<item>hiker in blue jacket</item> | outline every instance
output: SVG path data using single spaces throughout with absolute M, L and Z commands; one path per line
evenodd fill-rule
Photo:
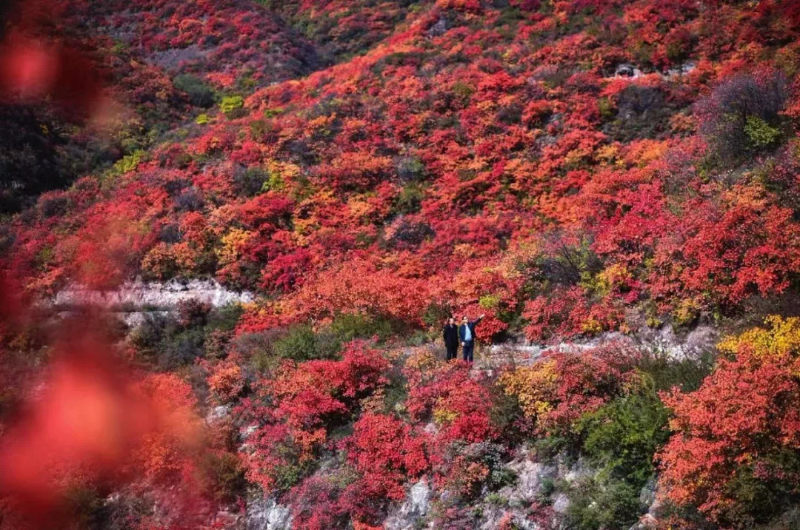
M 475 326 L 486 316 L 482 314 L 479 318 L 474 321 L 469 321 L 468 316 L 463 317 L 461 326 L 459 328 L 459 337 L 461 342 L 463 354 L 463 360 L 469 362 L 473 362 L 473 354 L 475 338 Z

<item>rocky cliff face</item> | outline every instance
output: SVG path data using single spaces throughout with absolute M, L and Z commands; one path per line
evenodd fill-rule
M 564 528 L 565 516 L 570 507 L 570 500 L 566 494 L 553 492 L 553 485 L 558 482 L 573 483 L 592 477 L 598 472 L 580 460 L 570 463 L 561 454 L 549 462 L 541 462 L 526 450 L 521 450 L 517 456 L 503 467 L 503 472 L 510 472 L 516 477 L 514 483 L 490 494 L 485 492 L 472 507 L 473 512 L 481 514 L 474 527 L 483 530 L 493 530 L 499 528 L 516 528 L 522 530 L 544 530 Z M 437 504 L 446 503 L 448 492 L 436 490 L 425 479 L 408 486 L 406 500 L 391 511 L 384 524 L 385 530 L 414 530 L 435 528 L 429 517 L 437 508 Z M 660 504 L 656 497 L 656 484 L 652 479 L 642 490 L 639 501 L 645 514 L 630 530 L 646 530 L 654 527 L 659 514 Z M 279 527 L 261 526 L 257 530 L 271 530 Z M 537 507 L 535 516 L 531 516 L 531 507 Z
M 508 364 L 517 365 L 528 365 L 535 362 L 547 351 L 579 351 L 592 349 L 607 344 L 615 343 L 646 350 L 657 356 L 674 361 L 689 359 L 698 359 L 705 353 L 713 350 L 719 339 L 719 331 L 710 326 L 699 326 L 682 335 L 669 325 L 658 329 L 643 328 L 635 333 L 628 335 L 617 332 L 605 333 L 589 340 L 564 341 L 552 344 L 528 343 L 521 344 L 507 343 L 493 345 L 482 350 L 476 365 L 483 369 L 492 370 Z
M 248 499 L 247 505 L 246 530 L 291 530 L 292 526 L 292 518 L 290 508 L 286 506 L 279 504 L 272 498 L 260 498 L 255 496 Z
M 217 282 L 212 280 L 169 281 L 164 283 L 136 281 L 123 284 L 120 288 L 110 291 L 91 290 L 77 285 L 68 287 L 57 294 L 51 302 L 56 306 L 74 307 L 79 306 L 95 306 L 115 311 L 124 311 L 128 312 L 142 309 L 161 310 L 174 309 L 181 301 L 196 300 L 217 307 L 239 303 L 249 303 L 254 301 L 254 294 L 247 292 L 237 292 L 226 289 Z
M 420 527 L 424 521 L 430 510 L 430 506 L 432 491 L 428 481 L 421 480 L 408 488 L 406 501 L 394 509 L 385 522 L 384 526 L 386 530 L 413 530 Z

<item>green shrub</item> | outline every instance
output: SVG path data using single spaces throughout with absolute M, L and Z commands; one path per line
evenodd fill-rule
M 280 173 L 276 171 L 268 171 L 267 175 L 267 179 L 262 183 L 261 191 L 263 192 L 272 191 L 270 190 L 279 191 L 284 189 L 285 183 Z
M 700 119 L 699 133 L 705 136 L 709 146 L 710 163 L 721 168 L 734 167 L 758 152 L 776 147 L 782 135 L 780 130 L 785 121 L 782 111 L 790 95 L 790 81 L 779 71 L 752 73 L 743 72 L 730 77 L 717 86 L 711 94 L 697 103 L 696 112 Z
M 274 341 L 273 346 L 273 351 L 278 357 L 298 361 L 305 361 L 332 357 L 335 352 L 330 352 L 318 351 L 319 343 L 318 345 L 317 335 L 311 326 L 306 324 L 300 324 L 290 328 L 284 336 Z
M 399 366 L 395 366 L 388 374 L 389 383 L 384 388 L 384 405 L 385 411 L 389 413 L 396 412 L 403 412 L 405 409 L 405 404 L 408 393 L 407 381 L 403 375 Z
M 668 96 L 667 92 L 659 87 L 631 84 L 616 96 L 613 101 L 598 99 L 598 109 L 604 121 L 603 131 L 611 140 L 625 143 L 638 139 L 657 138 L 669 132 L 670 128 L 670 118 L 678 110 Z
M 317 359 L 328 359 L 335 358 L 342 348 L 343 344 L 356 339 L 368 339 L 376 336 L 380 339 L 388 338 L 394 333 L 390 322 L 382 319 L 375 319 L 359 314 L 339 314 L 330 325 L 315 331 L 310 325 L 300 324 L 292 326 L 281 336 L 271 342 L 271 353 L 274 357 L 294 360 L 299 362 Z
M 220 103 L 220 110 L 230 119 L 234 119 L 244 115 L 244 101 L 242 96 L 236 95 L 223 97 Z
M 179 306 L 177 315 L 163 315 L 156 313 L 147 315 L 143 323 L 130 332 L 128 342 L 136 349 L 138 358 L 143 362 L 153 365 L 163 370 L 172 370 L 192 364 L 198 358 L 204 357 L 209 351 L 215 356 L 222 356 L 232 333 L 243 311 L 240 305 L 234 304 L 215 309 L 204 304 L 188 301 Z
M 147 314 L 141 325 L 137 326 L 129 335 L 128 340 L 130 344 L 145 356 L 154 352 L 164 338 L 168 322 L 166 318 L 158 314 Z
M 244 333 L 237 336 L 232 340 L 233 348 L 245 358 L 250 360 L 250 364 L 255 372 L 262 374 L 270 374 L 279 366 L 281 359 L 274 353 L 274 342 L 276 338 L 280 337 L 280 333 L 274 330 L 255 333 Z
M 469 85 L 465 83 L 461 82 L 456 82 L 453 86 L 452 90 L 454 95 L 464 104 L 468 103 L 471 97 L 475 90 Z
M 548 504 L 551 502 L 553 496 L 556 491 L 556 482 L 554 478 L 549 476 L 544 476 L 541 480 L 537 497 L 542 502 Z
M 559 436 L 548 436 L 546 437 L 537 439 L 533 444 L 537 457 L 538 458 L 543 461 L 551 461 L 563 451 L 567 446 L 567 440 Z
M 525 435 L 514 425 L 524 416 L 518 400 L 513 396 L 506 393 L 500 385 L 492 385 L 490 389 L 491 395 L 491 406 L 489 410 L 489 416 L 491 424 L 498 432 L 502 433 L 503 440 L 511 446 L 513 446 L 523 442 Z
M 283 492 L 287 491 L 300 482 L 305 477 L 308 472 L 307 466 L 304 466 L 292 463 L 287 463 L 287 464 L 276 466 L 272 472 L 272 475 L 275 482 L 274 486 L 275 492 Z
M 202 80 L 195 76 L 190 74 L 183 74 L 173 78 L 173 86 L 187 95 L 192 105 L 205 108 L 213 107 L 215 96 L 214 92 L 211 88 L 204 84 Z
M 493 505 L 500 507 L 504 507 L 508 505 L 509 501 L 507 498 L 497 493 L 490 493 L 486 498 L 486 502 Z
M 588 283 L 589 279 L 603 270 L 603 262 L 592 249 L 590 237 L 584 236 L 575 244 L 567 244 L 563 239 L 561 234 L 557 232 L 547 236 L 553 250 L 539 254 L 527 262 L 521 262 L 516 266 L 527 278 L 525 289 L 530 297 L 551 291 L 553 287 L 558 285 L 569 286 L 581 283 Z
M 629 483 L 635 488 L 639 489 L 654 475 L 653 457 L 658 449 L 668 438 L 667 424 L 668 413 L 655 392 L 654 384 L 650 378 L 645 388 L 638 392 L 613 401 L 594 412 L 583 417 L 578 424 L 578 429 L 584 438 L 582 450 L 592 464 L 600 468 L 600 477 L 609 477 L 622 480 Z
M 380 339 L 386 339 L 392 335 L 392 325 L 386 320 L 370 318 L 360 314 L 343 313 L 337 316 L 330 326 L 330 330 L 337 339 L 343 343 L 360 338 L 369 338 L 376 336 Z
M 410 182 L 422 180 L 426 174 L 426 168 L 423 162 L 418 157 L 402 157 L 397 161 L 396 166 L 397 173 L 400 179 L 404 182 Z
M 726 528 L 752 529 L 775 520 L 777 515 L 787 508 L 797 503 L 797 497 L 795 483 L 778 474 L 767 480 L 752 464 L 742 464 L 736 471 L 735 477 L 725 485 L 731 497 L 736 500 L 724 509 L 721 521 Z M 785 472 L 790 470 L 791 476 L 800 471 L 800 461 L 795 451 L 786 450 L 765 460 L 769 463 L 759 463 L 769 469 L 779 469 Z
M 571 502 L 568 514 L 569 527 L 577 529 L 628 528 L 636 522 L 644 508 L 639 499 L 642 489 L 655 474 L 653 461 L 655 453 L 669 439 L 669 432 L 667 428 L 668 412 L 659 399 L 654 378 L 639 372 L 637 385 L 629 394 L 609 403 L 592 413 L 584 415 L 575 426 L 582 442 L 579 451 L 598 472 L 591 478 L 581 481 L 566 490 Z
M 411 214 L 416 213 L 420 210 L 422 202 L 424 198 L 424 189 L 418 183 L 410 183 L 403 187 L 397 199 L 396 205 L 395 209 L 397 213 L 406 214 Z
M 233 331 L 244 312 L 244 308 L 239 304 L 229 304 L 213 310 L 209 313 L 208 320 L 208 326 L 212 329 L 224 331 Z
M 110 171 L 110 176 L 120 176 L 131 171 L 135 170 L 144 159 L 145 157 L 145 152 L 141 150 L 136 150 L 132 154 L 124 156 L 124 157 L 116 162 L 115 163 Z
M 616 109 L 613 103 L 610 99 L 606 98 L 599 98 L 597 101 L 599 111 L 602 118 L 607 119 L 614 117 L 616 113 Z
M 157 364 L 160 369 L 167 371 L 172 371 L 180 367 L 193 364 L 195 360 L 202 357 L 204 353 L 204 345 L 205 335 L 202 329 L 189 329 L 175 332 L 169 333 L 159 348 L 157 356 Z
M 275 340 L 273 344 L 273 351 L 278 357 L 298 361 L 304 361 L 316 359 L 327 359 L 334 358 L 341 349 L 343 342 L 357 338 L 357 332 L 348 328 L 349 323 L 340 323 L 336 331 L 332 325 L 317 332 L 309 325 L 303 324 L 292 326 L 285 335 Z
M 255 120 L 250 123 L 250 129 L 252 138 L 259 140 L 260 139 L 264 139 L 267 135 L 272 129 L 271 124 L 264 120 Z
M 760 117 L 753 115 L 747 117 L 744 130 L 748 138 L 755 148 L 759 149 L 771 146 L 779 140 L 781 136 L 781 131 L 777 128 L 770 125 Z
M 508 468 L 501 467 L 492 470 L 490 474 L 489 483 L 492 488 L 499 489 L 509 486 L 509 487 L 515 485 L 518 479 L 518 474 L 514 471 Z
M 644 351 L 636 361 L 634 368 L 648 375 L 653 381 L 656 391 L 668 390 L 677 386 L 684 392 L 690 392 L 698 389 L 703 380 L 710 374 L 714 365 L 715 357 L 714 352 L 707 352 L 696 359 L 684 359 L 677 361 L 671 359 L 664 352 L 654 351 Z
M 263 191 L 268 178 L 267 172 L 262 168 L 255 166 L 239 172 L 234 175 L 234 186 L 237 193 L 247 197 L 252 197 L 257 195 Z
M 280 115 L 284 112 L 284 109 L 280 108 L 268 108 L 263 111 L 263 113 L 264 117 L 270 119 L 268 118 L 273 118 Z
M 430 333 L 422 330 L 416 330 L 409 336 L 407 335 L 406 345 L 412 347 L 419 347 L 431 342 L 431 337 Z M 439 335 L 434 334 L 434 337 Z
M 206 489 L 212 494 L 215 499 L 221 502 L 232 502 L 243 495 L 247 484 L 244 471 L 237 456 L 227 452 L 204 451 L 199 465 L 201 476 L 203 477 Z
M 619 481 L 611 481 L 600 483 L 589 478 L 576 485 L 569 493 L 570 503 L 567 512 L 567 528 L 578 530 L 618 529 L 627 529 L 636 523 L 643 511 L 639 499 L 640 490 L 626 483 Z
M 484 309 L 488 309 L 491 310 L 496 309 L 499 305 L 500 299 L 497 295 L 490 294 L 482 296 L 479 300 L 479 306 Z

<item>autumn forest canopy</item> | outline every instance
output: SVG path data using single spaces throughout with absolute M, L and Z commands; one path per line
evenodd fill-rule
M 228 530 L 515 529 L 787 530 L 800 528 L 800 2 L 779 0 L 28 0 L 0 5 L 0 529 Z M 474 364 L 445 354 L 450 316 L 455 347 L 475 344 Z

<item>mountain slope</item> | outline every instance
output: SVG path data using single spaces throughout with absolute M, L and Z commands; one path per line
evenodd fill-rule
M 429 6 L 409 27 L 362 57 L 300 79 L 263 89 L 242 103 L 232 95 L 207 125 L 184 125 L 177 138 L 155 147 L 136 170 L 118 176 L 86 204 L 77 187 L 70 202 L 85 216 L 112 208 L 140 223 L 123 275 L 139 272 L 158 278 L 213 274 L 233 286 L 287 294 L 271 311 L 282 319 L 324 318 L 363 303 L 394 278 L 409 287 L 400 306 L 370 308 L 418 324 L 427 305 L 439 300 L 459 311 L 482 304 L 492 318 L 484 333 L 497 333 L 522 314 L 531 338 L 640 326 L 640 320 L 625 321 L 631 304 L 652 319 L 690 321 L 703 313 L 733 313 L 750 297 L 784 291 L 797 258 L 790 192 L 774 192 L 793 183 L 762 182 L 758 169 L 775 160 L 787 174 L 795 168 L 791 155 L 757 161 L 791 139 L 791 119 L 781 111 L 755 109 L 750 136 L 732 138 L 752 163 L 736 178 L 723 177 L 742 162 L 709 144 L 729 106 L 741 104 L 722 93 L 707 96 L 714 84 L 747 66 L 740 52 L 760 46 L 771 61 L 721 83 L 731 93 L 747 83 L 765 83 L 781 109 L 791 107 L 789 80 L 778 68 L 792 72 L 791 17 L 777 18 L 770 5 L 761 5 L 753 17 L 741 17 L 736 4 L 700 11 L 691 3 L 653 14 L 648 3 L 571 8 L 545 6 L 535 10 Z M 344 299 L 307 308 L 304 296 L 319 297 L 319 284 L 345 285 L 352 270 L 375 281 Z M 39 254 L 59 216 L 18 225 L 18 240 L 36 239 Z M 46 277 L 103 283 L 76 270 L 74 261 L 56 259 L 44 268 Z M 74 244 L 89 244 L 104 220 L 73 224 Z M 675 68 L 636 77 L 614 75 L 627 62 L 641 68 Z M 736 30 L 722 34 L 703 31 L 727 19 Z M 31 253 L 14 253 L 19 267 L 31 266 Z M 773 246 L 767 259 L 757 257 L 762 242 Z M 742 221 L 741 238 L 725 227 Z M 558 299 L 571 300 L 575 308 L 558 308 Z M 171 227 L 178 232 L 168 240 L 158 235 Z M 662 44 L 647 44 L 655 30 Z M 691 104 L 703 98 L 706 104 L 695 112 Z M 549 317 L 537 308 L 550 305 Z
M 132 111 L 115 136 L 120 155 L 101 162 L 67 190 L 44 193 L 36 205 L 4 221 L 0 235 L 3 274 L 40 302 L 66 288 L 113 289 L 136 277 L 157 281 L 214 278 L 230 289 L 254 292 L 256 302 L 221 309 L 194 302 L 147 316 L 135 330 L 104 330 L 142 373 L 145 394 L 158 401 L 177 396 L 188 414 L 209 413 L 200 442 L 187 448 L 170 428 L 157 431 L 168 440 L 138 449 L 132 473 L 112 480 L 86 479 L 102 499 L 123 492 L 111 515 L 128 514 L 132 528 L 177 527 L 184 513 L 195 527 L 239 528 L 265 505 L 295 528 L 375 528 L 385 524 L 447 528 L 628 528 L 638 523 L 654 528 L 792 528 L 798 513 L 798 286 L 800 267 L 800 80 L 800 10 L 793 2 L 573 0 L 302 1 L 282 2 L 138 0 L 134 2 L 67 2 L 65 14 L 109 68 L 110 91 Z M 476 366 L 443 362 L 436 342 L 445 317 L 483 315 L 476 332 L 482 344 L 506 344 L 493 358 L 485 348 Z M 5 359 L 38 361 L 48 356 L 48 309 L 38 308 L 0 336 Z M 687 356 L 635 337 L 686 335 L 701 324 L 726 338 L 714 349 L 704 342 Z M 520 338 L 538 345 L 522 363 Z

